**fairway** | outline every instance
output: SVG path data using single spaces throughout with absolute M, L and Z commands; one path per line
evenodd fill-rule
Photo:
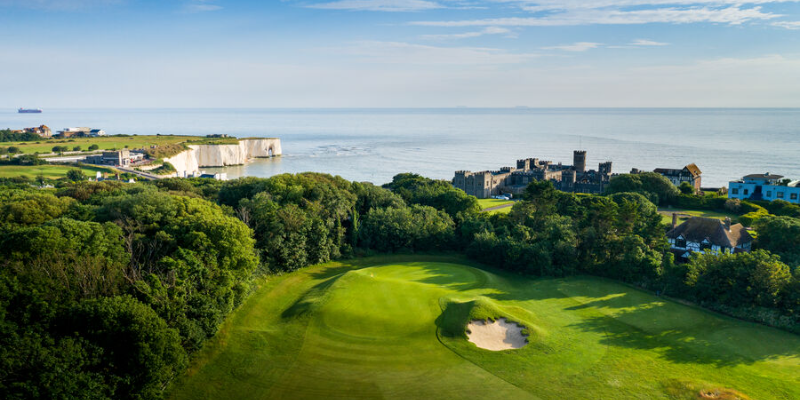
M 430 256 L 374 257 L 313 267 L 267 279 L 223 326 L 221 332 L 197 354 L 188 374 L 175 382 L 170 399 L 515 399 L 800 399 L 800 336 L 731 319 L 659 298 L 625 286 L 597 278 L 528 279 L 489 270 L 460 257 Z M 525 326 L 528 344 L 519 349 L 496 351 L 483 350 L 467 340 L 465 329 L 470 320 L 503 317 Z M 701 392 L 715 396 L 701 398 Z

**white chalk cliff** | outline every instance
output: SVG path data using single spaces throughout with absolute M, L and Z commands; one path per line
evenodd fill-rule
M 282 155 L 280 139 L 269 138 L 271 139 L 241 139 L 238 144 L 206 145 L 188 145 L 189 149 L 175 156 L 163 160 L 173 165 L 177 171 L 177 176 L 184 176 L 184 174 L 191 174 L 203 167 L 220 167 L 244 164 L 254 158 L 265 158 Z

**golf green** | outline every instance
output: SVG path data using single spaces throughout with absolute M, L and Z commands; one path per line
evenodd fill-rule
M 800 399 L 800 336 L 721 316 L 667 300 L 610 281 L 594 278 L 530 279 L 488 270 L 459 257 L 429 256 L 375 257 L 317 266 L 266 280 L 195 358 L 189 372 L 173 386 L 172 399 L 703 399 Z M 519 349 L 500 351 L 483 350 L 467 340 L 465 329 L 470 320 L 505 317 L 525 326 L 529 344 Z

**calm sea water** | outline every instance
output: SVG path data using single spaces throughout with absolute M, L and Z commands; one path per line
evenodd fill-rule
M 109 134 L 150 134 L 201 135 L 220 133 L 241 137 L 281 137 L 284 156 L 278 159 L 256 161 L 244 166 L 224 168 L 230 177 L 245 176 L 266 177 L 285 172 L 317 171 L 340 175 L 346 179 L 384 183 L 399 172 L 415 172 L 429 177 L 450 179 L 458 168 L 475 171 L 513 165 L 518 158 L 536 157 L 557 162 L 571 163 L 572 151 L 580 148 L 588 151 L 588 164 L 594 168 L 602 161 L 614 161 L 614 172 L 627 172 L 633 167 L 649 170 L 659 167 L 680 168 L 693 161 L 703 170 L 703 186 L 721 186 L 746 174 L 771 172 L 800 180 L 800 109 L 411 109 L 283 110 L 247 109 L 51 109 L 42 114 L 17 114 L 15 110 L 0 111 L 0 127 L 19 128 L 46 124 L 55 130 L 73 126 L 86 126 L 105 129 Z

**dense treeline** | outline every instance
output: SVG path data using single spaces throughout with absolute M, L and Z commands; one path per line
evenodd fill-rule
M 6 128 L 5 130 L 0 130 L 0 142 L 5 142 L 28 141 L 33 141 L 42 140 L 42 138 L 37 134 L 29 132 L 15 132 Z
M 556 191 L 549 182 L 532 183 L 508 215 L 480 213 L 477 201 L 447 183 L 402 173 L 384 188 L 323 174 L 308 173 L 263 179 L 247 178 L 226 182 L 204 179 L 166 179 L 148 183 L 92 182 L 60 183 L 56 189 L 40 189 L 24 184 L 0 186 L 0 399 L 159 399 L 195 352 L 246 297 L 255 277 L 370 252 L 461 251 L 487 264 L 513 272 L 537 276 L 593 275 L 616 279 L 732 314 L 797 331 L 800 306 L 800 276 L 782 261 L 799 259 L 800 224 L 788 206 L 776 207 L 786 215 L 761 217 L 757 224 L 760 250 L 751 254 L 696 257 L 682 266 L 674 263 L 655 204 L 663 196 L 647 190 L 668 190 L 659 183 L 646 183 L 606 196 L 573 195 Z M 685 196 L 671 192 L 670 202 Z

